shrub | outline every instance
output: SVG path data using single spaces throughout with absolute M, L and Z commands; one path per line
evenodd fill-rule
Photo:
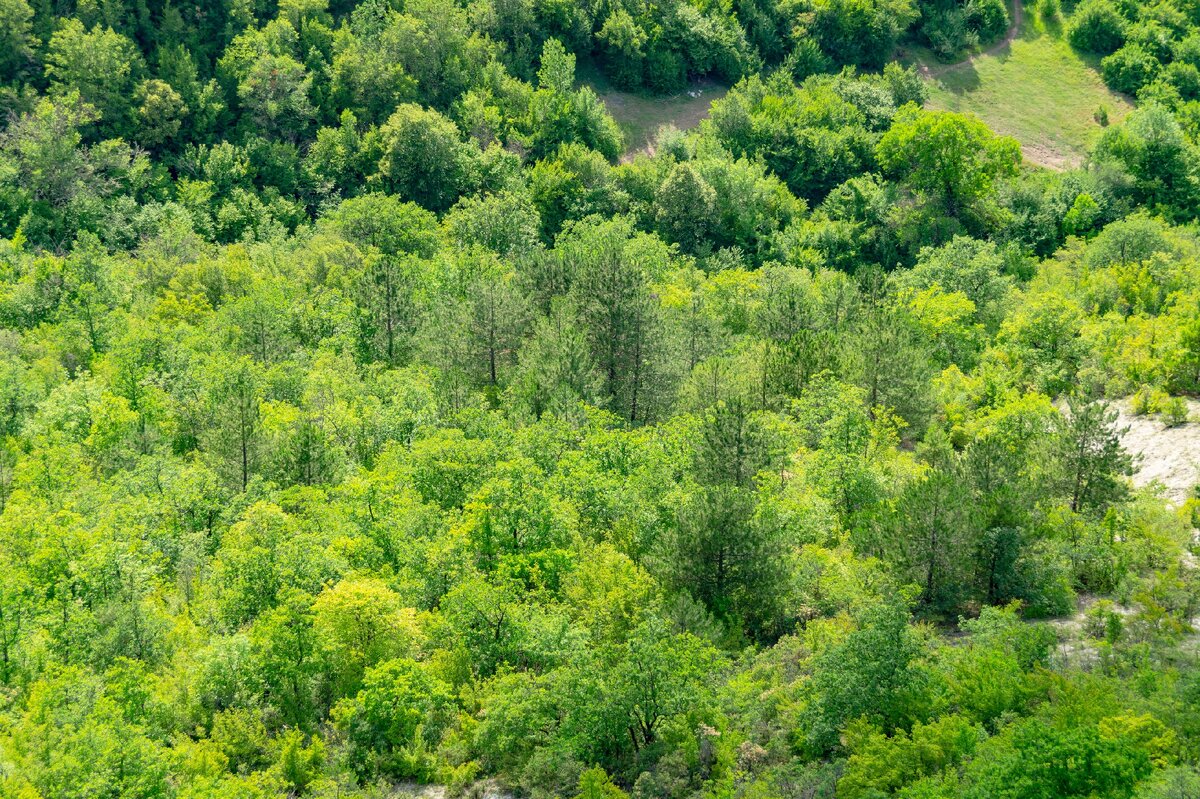
M 1123 619 L 1120 613 L 1116 612 L 1112 600 L 1099 600 L 1086 611 L 1084 622 L 1084 631 L 1090 637 L 1097 640 L 1104 640 L 1111 644 L 1116 643 L 1123 631 Z
M 1164 80 L 1176 90 L 1182 99 L 1187 101 L 1200 99 L 1200 69 L 1191 63 L 1179 62 L 1173 62 L 1164 69 L 1160 76 L 1160 80 Z
M 1091 195 L 1085 192 L 1078 195 L 1071 207 L 1063 219 L 1063 231 L 1070 235 L 1084 235 L 1093 230 L 1102 213 L 1100 206 Z M 1102 106 L 1097 110 L 1097 120 L 1103 119 L 1102 124 L 1107 124 L 1107 110 Z
M 1085 52 L 1108 54 L 1115 52 L 1124 43 L 1126 22 L 1113 4 L 1107 0 L 1087 0 L 1074 13 L 1067 35 L 1068 40 L 1072 47 Z
M 653 49 L 648 53 L 645 63 L 644 79 L 647 86 L 653 91 L 664 94 L 679 91 L 686 83 L 686 65 L 683 59 L 679 54 L 663 47 Z
M 1131 43 L 1126 45 L 1102 60 L 1101 69 L 1105 83 L 1110 89 L 1127 94 L 1136 94 L 1139 89 L 1153 81 L 1161 68 L 1160 62 L 1140 45 Z
M 1176 427 L 1188 422 L 1189 410 L 1186 401 L 1181 397 L 1169 397 L 1161 403 L 1161 417 L 1164 424 L 1168 427 Z
M 1148 385 L 1144 385 L 1131 397 L 1131 410 L 1134 415 L 1141 416 L 1152 414 L 1157 410 L 1157 392 Z
M 1151 20 L 1142 20 L 1129 26 L 1126 30 L 1125 40 L 1127 44 L 1138 44 L 1157 59 L 1164 62 L 1171 60 L 1173 45 L 1173 35 L 1164 25 L 1159 22 Z
M 977 31 L 969 26 L 967 16 L 963 9 L 953 8 L 948 10 L 930 13 L 923 25 L 922 30 L 936 56 L 943 61 L 952 61 L 957 59 L 964 50 L 977 46 L 981 38 Z
M 362 777 L 380 774 L 402 778 L 428 779 L 431 775 L 434 759 L 428 748 L 439 740 L 454 711 L 449 687 L 430 674 L 427 667 L 407 659 L 388 660 L 367 672 L 363 688 L 355 698 L 343 700 L 333 710 L 334 723 L 343 731 L 349 744 L 348 761 Z
M 981 42 L 991 42 L 1003 36 L 1009 27 L 1009 14 L 1004 0 L 969 0 L 966 7 L 968 25 L 977 32 Z
M 1200 33 L 1192 33 L 1172 45 L 1172 61 L 1189 64 L 1200 67 Z

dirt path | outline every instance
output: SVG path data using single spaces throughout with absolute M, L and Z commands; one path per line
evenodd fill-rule
M 1018 35 L 1023 19 L 1023 0 L 1012 0 L 1012 14 L 1010 27 L 1003 38 L 984 50 L 969 56 L 961 61 L 932 68 L 923 62 L 918 68 L 919 74 L 926 78 L 932 79 L 972 63 L 978 58 L 995 54 L 1012 43 Z

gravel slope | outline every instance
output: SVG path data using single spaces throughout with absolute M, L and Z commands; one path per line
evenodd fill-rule
M 1136 459 L 1133 481 L 1138 487 L 1158 482 L 1164 488 L 1164 496 L 1174 505 L 1180 504 L 1190 496 L 1193 488 L 1200 480 L 1200 423 L 1194 420 L 1200 419 L 1200 401 L 1189 400 L 1191 422 L 1169 429 L 1155 416 L 1136 416 L 1131 413 L 1129 400 L 1121 400 L 1115 404 L 1120 413 L 1119 428 L 1128 428 L 1122 435 L 1122 444 Z

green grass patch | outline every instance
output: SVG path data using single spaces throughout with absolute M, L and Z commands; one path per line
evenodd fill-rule
M 626 92 L 615 87 L 593 63 L 580 59 L 576 72 L 578 84 L 591 87 L 599 96 L 625 135 L 626 153 L 630 155 L 647 149 L 660 126 L 671 125 L 683 130 L 694 127 L 709 114 L 710 103 L 726 94 L 728 88 L 710 79 L 704 79 L 690 82 L 686 89 L 676 94 L 663 96 Z
M 997 132 L 1020 140 L 1026 160 L 1043 166 L 1060 169 L 1078 165 L 1103 130 L 1095 118 L 1098 107 L 1106 107 L 1110 124 L 1119 121 L 1132 107 L 1127 98 L 1107 90 L 1096 68 L 1096 62 L 1073 51 L 1063 37 L 1061 27 L 1041 20 L 1031 3 L 1016 38 L 992 51 L 948 68 L 920 53 L 915 60 L 926 72 L 931 93 L 927 107 L 975 114 Z

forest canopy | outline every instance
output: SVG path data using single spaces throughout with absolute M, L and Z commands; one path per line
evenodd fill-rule
M 1085 164 L 1059 172 L 1025 163 L 1020 144 L 974 117 L 926 107 L 926 79 L 900 55 L 918 48 L 950 63 L 1003 40 L 1015 18 L 1003 0 L 305 0 L 0 2 L 0 796 L 22 799 L 263 799 L 423 795 L 555 799 L 1054 799 L 1181 799 L 1200 793 L 1200 672 L 1193 621 L 1200 615 L 1200 574 L 1193 554 L 1197 501 L 1138 483 L 1120 420 L 1132 413 L 1181 427 L 1200 388 L 1200 12 L 1183 1 L 1038 3 L 1113 89 L 1136 97 L 1137 110 L 1103 130 Z M 693 130 L 665 126 L 637 152 L 583 72 L 656 98 L 705 78 L 730 86 Z

